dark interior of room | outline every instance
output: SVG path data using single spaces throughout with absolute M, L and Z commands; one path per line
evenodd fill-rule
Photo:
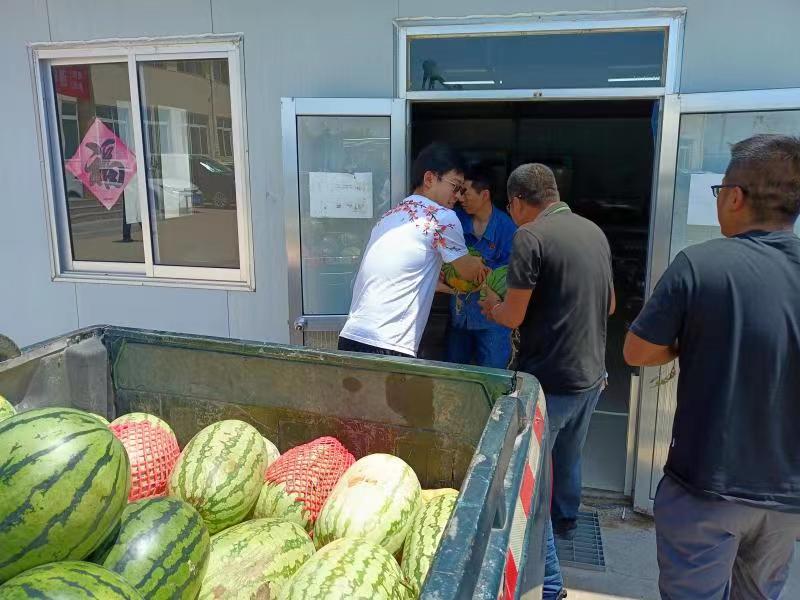
M 515 166 L 530 162 L 542 162 L 554 170 L 563 200 L 577 213 L 597 223 L 606 232 L 612 251 L 618 311 L 609 320 L 607 351 L 609 387 L 598 405 L 593 424 L 594 434 L 602 439 L 596 455 L 607 454 L 613 460 L 603 462 L 606 473 L 596 482 L 586 483 L 605 489 L 622 489 L 631 371 L 622 360 L 622 346 L 627 327 L 641 309 L 644 293 L 649 235 L 651 195 L 656 133 L 653 101 L 625 100 L 621 101 L 417 103 L 412 105 L 411 130 L 411 157 L 433 140 L 445 142 L 460 150 L 469 161 L 481 161 L 491 166 L 496 179 L 492 196 L 495 207 L 506 210 L 505 181 Z M 448 319 L 448 297 L 438 293 L 419 353 L 424 358 L 443 360 Z M 593 445 L 591 430 L 587 446 Z

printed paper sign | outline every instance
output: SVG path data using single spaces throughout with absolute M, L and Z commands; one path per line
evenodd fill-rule
M 66 169 L 82 182 L 107 209 L 111 209 L 117 202 L 126 187 L 135 175 L 137 167 L 134 155 L 117 135 L 99 119 L 95 118 L 74 156 L 65 162 Z
M 345 173 L 309 172 L 310 216 L 317 218 L 363 218 L 370 219 L 373 215 L 373 204 L 372 173 Z
M 712 226 L 719 226 L 716 204 L 716 200 L 710 188 L 711 185 L 721 184 L 724 174 L 705 172 L 703 173 L 694 173 L 690 175 L 687 224 L 691 225 Z

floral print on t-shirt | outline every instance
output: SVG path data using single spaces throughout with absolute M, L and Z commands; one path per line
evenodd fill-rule
M 408 220 L 427 237 L 431 236 L 431 247 L 435 250 L 442 248 L 456 250 L 454 246 L 448 246 L 445 234 L 447 230 L 455 227 L 455 223 L 441 224 L 436 215 L 444 209 L 440 206 L 425 203 L 410 197 L 385 213 L 382 219 L 393 214 L 404 213 Z

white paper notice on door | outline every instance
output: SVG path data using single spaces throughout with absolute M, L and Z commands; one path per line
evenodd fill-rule
M 719 226 L 716 204 L 716 200 L 709 186 L 721 184 L 724 175 L 719 173 L 705 172 L 703 173 L 694 173 L 690 175 L 687 224 L 705 226 Z
M 352 173 L 309 172 L 310 216 L 314 218 L 348 218 L 371 219 L 373 215 L 372 173 Z

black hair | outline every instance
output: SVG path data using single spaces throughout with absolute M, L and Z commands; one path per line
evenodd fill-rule
M 467 166 L 464 172 L 464 178 L 477 192 L 481 192 L 487 190 L 491 192 L 494 186 L 494 179 L 492 171 L 486 164 L 480 162 L 476 162 Z
M 757 219 L 765 222 L 786 223 L 794 223 L 800 213 L 800 137 L 768 134 L 759 134 L 741 141 L 733 145 L 731 151 L 732 157 L 726 172 L 726 182 L 741 187 Z
M 422 186 L 425 173 L 430 171 L 436 174 L 440 177 L 446 173 L 452 171 L 460 173 L 464 173 L 464 165 L 462 157 L 457 152 L 447 145 L 440 143 L 432 143 L 423 149 L 418 155 L 414 161 L 411 171 L 411 189 L 414 190 Z

